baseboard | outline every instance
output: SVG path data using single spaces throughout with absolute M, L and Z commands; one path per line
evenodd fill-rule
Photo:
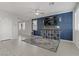
M 60 39 L 60 42 L 68 42 L 73 43 L 73 41 L 68 40 Z
M 0 42 L 11 40 L 12 39 L 6 39 L 4 40 L 0 40 Z

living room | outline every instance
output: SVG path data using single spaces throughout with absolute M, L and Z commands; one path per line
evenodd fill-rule
M 0 2 L 0 47 L 0 55 L 3 56 L 64 56 L 71 56 L 75 55 L 75 56 L 79 55 L 79 35 L 78 37 L 79 31 L 79 23 L 78 19 L 79 11 L 79 3 L 77 2 Z

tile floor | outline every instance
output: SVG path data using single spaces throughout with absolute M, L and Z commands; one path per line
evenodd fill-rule
M 79 49 L 71 42 L 61 41 L 57 52 L 55 53 L 56 52 L 52 52 L 48 50 L 35 46 L 24 42 L 20 40 L 14 39 L 10 39 L 12 40 L 0 41 L 0 56 L 65 56 L 63 55 L 68 56 L 79 55 Z

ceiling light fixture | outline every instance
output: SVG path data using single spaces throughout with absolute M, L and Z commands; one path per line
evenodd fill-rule
M 35 15 L 39 15 L 38 11 L 37 13 L 36 11 Z
M 38 8 L 39 9 L 35 9 L 35 11 L 33 13 L 38 16 L 39 15 L 45 14 L 41 11 L 43 10 L 41 10 Z
M 39 15 L 40 14 L 40 10 L 38 9 L 35 10 L 35 15 Z

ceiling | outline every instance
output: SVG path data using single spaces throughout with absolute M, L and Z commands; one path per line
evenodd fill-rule
M 27 18 L 34 18 L 46 16 L 59 13 L 72 11 L 76 3 L 74 2 L 54 2 L 54 4 L 53 5 L 49 5 L 49 2 L 0 2 L 0 10 L 8 12 L 18 16 L 22 17 L 26 19 Z M 36 9 L 40 9 L 41 11 L 42 12 L 44 13 L 37 16 L 33 13 L 35 10 Z

